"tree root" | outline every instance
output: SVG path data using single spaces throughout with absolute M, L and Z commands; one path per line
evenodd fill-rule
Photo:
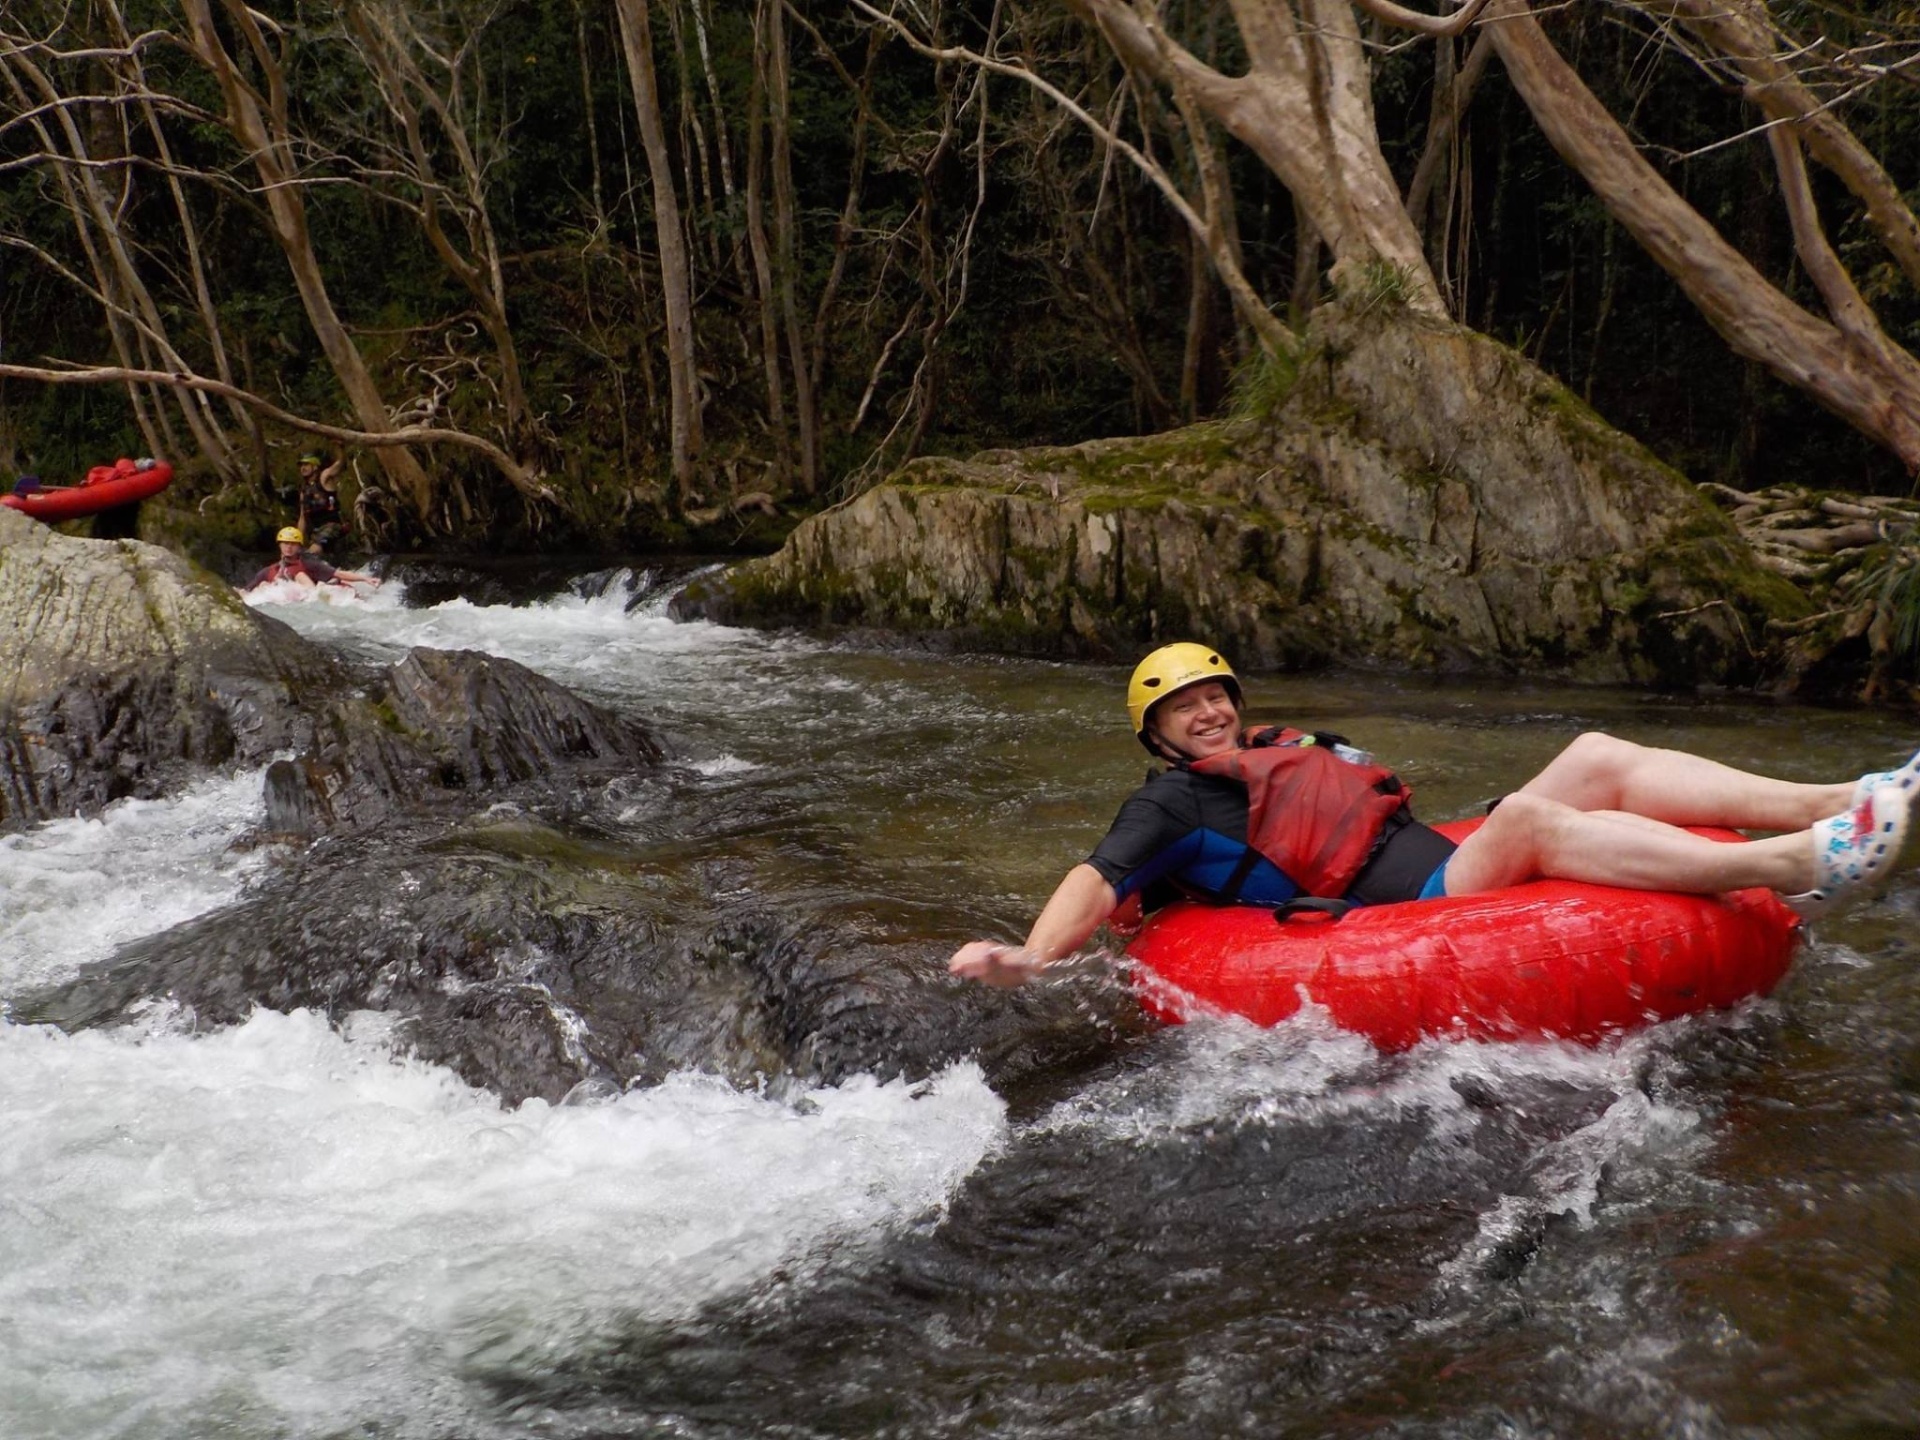
M 1837 647 L 1866 641 L 1866 671 L 1858 697 L 1865 702 L 1907 693 L 1920 655 L 1906 653 L 1907 640 L 1920 629 L 1920 616 L 1901 617 L 1915 604 L 1905 593 L 1920 591 L 1908 578 L 1920 571 L 1920 554 L 1913 542 L 1920 533 L 1920 502 L 1894 497 L 1824 494 L 1786 485 L 1751 493 L 1718 482 L 1704 482 L 1698 489 L 1726 512 L 1761 567 L 1788 580 L 1807 595 L 1815 612 L 1799 619 L 1768 621 L 1765 638 L 1782 647 L 1789 674 L 1803 676 L 1814 671 Z
M 696 527 L 710 526 L 725 518 L 736 517 L 750 510 L 769 516 L 777 514 L 777 505 L 770 493 L 755 491 L 739 495 L 719 504 L 699 510 L 688 510 L 685 517 L 688 523 Z

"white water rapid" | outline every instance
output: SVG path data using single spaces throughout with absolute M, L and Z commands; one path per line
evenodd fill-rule
M 1005 1133 L 1003 1106 L 970 1064 L 917 1088 L 862 1079 L 777 1100 L 686 1074 L 655 1088 L 553 1107 L 535 1100 L 511 1110 L 443 1069 L 396 1057 L 384 1016 L 360 1015 L 338 1032 L 312 1013 L 258 1013 L 239 1027 L 205 1035 L 162 1008 L 144 1029 L 77 1033 L 0 1021 L 0 1434 L 5 1440 L 378 1435 L 412 1437 L 522 1433 L 471 1380 L 534 1371 L 555 1354 L 590 1352 L 624 1323 L 669 1319 L 782 1275 L 853 1263 L 871 1242 L 931 1216 Z M 98 820 L 57 822 L 0 841 L 0 997 L 72 977 L 84 963 L 234 900 L 269 858 L 228 848 L 260 819 L 258 772 L 209 781 L 170 801 L 119 803 Z M 365 602 L 273 608 L 323 641 L 393 655 L 418 642 L 507 654 L 599 696 L 688 690 L 691 677 L 724 673 L 736 704 L 753 692 L 743 666 L 776 647 L 752 635 L 625 612 L 621 596 L 517 608 L 453 604 L 407 612 L 391 591 Z M 716 752 L 702 766 L 725 771 L 740 763 Z

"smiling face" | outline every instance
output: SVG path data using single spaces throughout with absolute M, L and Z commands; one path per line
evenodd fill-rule
M 1191 759 L 1201 759 L 1237 748 L 1238 715 L 1228 688 L 1218 681 L 1203 681 L 1182 688 L 1154 705 L 1148 715 L 1148 733 L 1156 742 Z

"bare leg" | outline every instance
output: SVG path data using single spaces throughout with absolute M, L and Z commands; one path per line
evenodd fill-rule
M 1788 894 L 1808 891 L 1817 884 L 1814 842 L 1805 830 L 1742 844 L 1728 844 L 1698 837 L 1676 827 L 1635 814 L 1581 810 L 1528 790 L 1509 796 L 1457 850 L 1446 868 L 1446 891 L 1456 897 L 1549 877 L 1634 888 L 1708 894 L 1759 885 Z
M 1621 811 L 1678 826 L 1705 825 L 1785 831 L 1799 831 L 1850 806 L 1855 783 L 1802 784 L 1751 774 L 1686 752 L 1643 746 L 1594 731 L 1578 737 L 1518 792 L 1584 811 Z

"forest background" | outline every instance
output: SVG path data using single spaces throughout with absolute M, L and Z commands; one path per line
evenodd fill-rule
M 769 544 L 798 516 L 856 492 L 914 456 L 1152 432 L 1223 412 L 1317 305 L 1339 292 L 1385 294 L 1508 341 L 1690 477 L 1754 491 L 1780 482 L 1904 497 L 1920 457 L 1920 224 L 1920 16 L 1910 9 L 1675 0 L 1483 1 L 1432 16 L 1348 0 L 978 0 L 355 0 L 245 6 L 234 0 L 12 0 L 0 22 L 0 469 L 60 481 L 120 452 L 168 455 L 198 505 L 265 523 L 302 449 L 351 450 L 365 522 L 384 543 L 558 548 Z M 1723 295 L 1695 219 L 1777 299 Z M 1620 129 L 1624 172 L 1579 156 L 1598 124 L 1590 100 Z M 1390 224 L 1362 214 L 1369 144 L 1393 190 Z M 1249 122 L 1248 80 L 1305 107 Z M 1663 237 L 1676 211 L 1646 210 L 1647 185 L 1665 185 L 1692 219 Z

